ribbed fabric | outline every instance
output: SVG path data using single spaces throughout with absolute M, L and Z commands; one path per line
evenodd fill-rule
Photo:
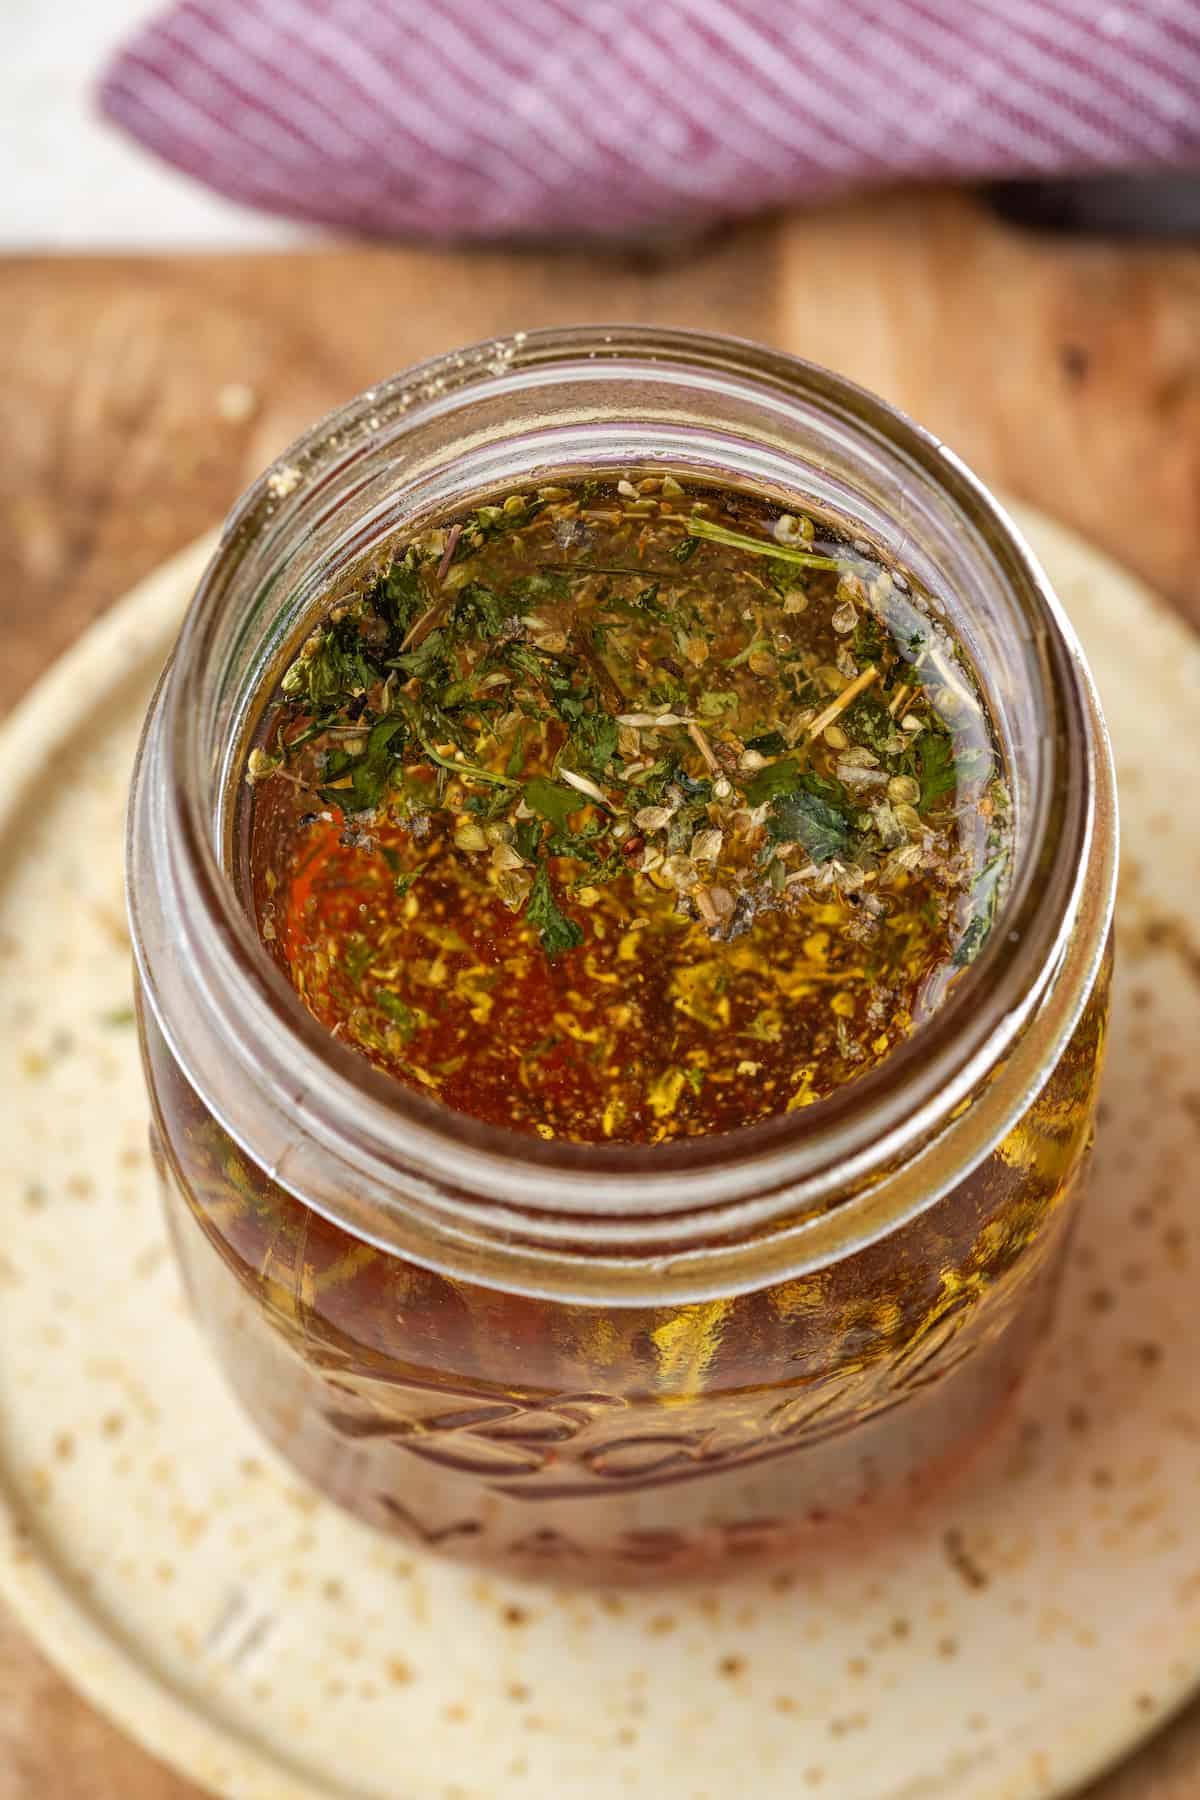
M 434 237 L 641 236 L 909 178 L 1039 175 L 1200 164 L 1200 0 L 387 0 L 183 0 L 120 50 L 100 85 L 103 110 L 164 159 L 234 199 L 291 216 L 371 233 Z

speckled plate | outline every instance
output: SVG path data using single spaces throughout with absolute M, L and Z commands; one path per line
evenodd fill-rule
M 1200 644 L 1127 577 L 1047 521 L 1025 521 L 1088 646 L 1115 738 L 1126 813 L 1120 961 L 1096 1175 L 1054 1335 L 1002 1430 L 964 1476 L 899 1532 L 768 1578 L 629 1598 L 563 1595 L 486 1580 L 372 1536 L 302 1486 L 255 1437 L 224 1390 L 185 1311 L 167 1248 L 148 1159 L 121 894 L 121 823 L 130 759 L 151 685 L 207 551 L 199 545 L 136 591 L 61 663 L 0 732 L 0 1085 L 7 1113 L 0 1141 L 0 1587 L 50 1654 L 96 1703 L 160 1756 L 219 1794 L 266 1800 L 493 1800 L 626 1794 L 710 1800 L 736 1789 L 762 1800 L 822 1793 L 840 1800 L 1014 1800 L 1067 1793 L 1149 1731 L 1200 1682 L 1200 1350 L 1192 1208 L 1200 1133 L 1200 942 L 1186 923 L 1200 888 L 1200 840 L 1178 811 L 1200 758 Z

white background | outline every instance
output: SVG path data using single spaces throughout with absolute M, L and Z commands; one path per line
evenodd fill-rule
M 168 168 L 100 117 L 91 94 L 99 72 L 115 48 L 132 29 L 167 6 L 165 0 L 0 0 L 0 245 L 11 250 L 140 249 L 253 247 L 295 242 L 309 235 L 293 224 L 234 205 Z

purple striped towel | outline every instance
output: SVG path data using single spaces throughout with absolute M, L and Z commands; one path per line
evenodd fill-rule
M 164 159 L 242 203 L 351 230 L 432 237 L 646 236 L 906 178 L 987 177 L 1200 165 L 1200 0 L 182 0 L 120 50 L 101 83 L 103 110 Z

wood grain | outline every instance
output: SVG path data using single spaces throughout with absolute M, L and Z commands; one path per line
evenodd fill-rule
M 136 580 L 219 518 L 249 479 L 318 413 L 415 359 L 501 331 L 599 319 L 669 323 L 752 335 L 840 368 L 921 418 L 992 482 L 1036 503 L 1133 567 L 1197 623 L 1200 616 L 1200 252 L 1031 237 L 1004 226 L 960 195 L 897 195 L 812 216 L 747 228 L 666 256 L 434 251 L 352 247 L 273 256 L 5 260 L 0 265 L 0 669 L 0 711 L 15 702 L 42 668 Z M 198 1791 L 158 1766 L 74 1696 L 9 1619 L 0 1613 L 0 1800 L 199 1800 Z M 1193 1800 L 1200 1791 L 1200 1704 L 1124 1767 L 1089 1790 L 1089 1800 Z

